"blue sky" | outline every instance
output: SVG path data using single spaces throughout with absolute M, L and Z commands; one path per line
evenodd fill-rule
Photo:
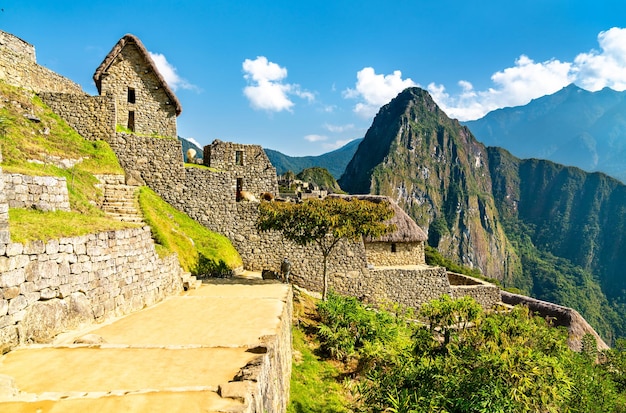
M 378 109 L 406 87 L 416 85 L 427 89 L 449 116 L 464 120 L 475 119 L 496 108 L 526 104 L 530 99 L 553 93 L 572 82 L 590 91 L 608 87 L 618 90 L 626 90 L 626 0 L 567 0 L 470 1 L 442 0 L 346 1 L 229 1 L 215 0 L 193 1 L 6 1 L 0 0 L 0 28 L 36 46 L 37 62 L 79 83 L 87 93 L 96 94 L 92 74 L 112 47 L 126 32 L 139 36 L 182 103 L 183 112 L 178 119 L 178 134 L 204 145 L 216 139 L 257 144 L 294 156 L 322 154 L 364 135 Z

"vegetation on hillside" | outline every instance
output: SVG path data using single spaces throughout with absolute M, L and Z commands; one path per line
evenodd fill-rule
M 311 168 L 306 168 L 296 175 L 296 178 L 304 182 L 311 182 L 316 184 L 321 188 L 333 193 L 338 193 L 342 191 L 337 182 L 329 172 L 327 169 L 319 167 L 313 167 Z
M 87 141 L 76 132 L 51 110 L 31 91 L 7 85 L 0 80 L 0 138 L 2 154 L 2 167 L 5 172 L 33 175 L 66 177 L 72 211 L 95 216 L 103 216 L 102 212 L 96 207 L 102 195 L 100 190 L 95 186 L 98 182 L 93 174 L 119 174 L 123 172 L 114 153 L 105 141 Z M 75 165 L 66 169 L 55 166 L 54 158 L 76 161 Z
M 626 412 L 626 341 L 620 341 L 615 349 L 599 354 L 587 339 L 582 353 L 573 352 L 567 348 L 567 333 L 564 329 L 550 327 L 544 319 L 534 316 L 524 307 L 517 307 L 509 313 L 484 312 L 480 306 L 470 298 L 453 300 L 446 296 L 423 305 L 417 315 L 400 309 L 376 310 L 366 307 L 354 298 L 330 294 L 326 302 L 318 302 L 315 318 L 319 324 L 304 330 L 310 333 L 309 341 L 319 340 L 319 359 L 341 361 L 344 371 L 343 377 L 353 378 L 349 383 L 344 382 L 344 392 L 350 389 L 353 402 L 347 407 L 360 412 L 536 412 Z M 321 397 L 319 403 L 296 411 L 326 411 Z M 291 396 L 293 400 L 303 400 L 305 396 L 293 392 L 305 392 L 307 388 L 295 387 Z
M 233 269 L 242 266 L 242 260 L 238 253 L 226 237 L 211 231 L 165 202 L 153 191 L 146 187 L 142 187 L 139 192 L 139 203 L 146 222 L 150 225 L 155 242 L 167 251 L 177 253 L 182 268 L 197 276 L 220 277 L 230 275 Z

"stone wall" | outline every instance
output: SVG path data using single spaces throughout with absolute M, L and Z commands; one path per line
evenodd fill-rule
M 137 179 L 146 184 L 163 198 L 174 205 L 180 204 L 186 174 L 182 158 L 182 143 L 176 139 L 168 138 L 140 137 L 132 134 L 120 133 L 115 133 L 108 142 L 118 159 L 127 176 Z
M 69 195 L 65 177 L 37 176 L 33 176 L 17 174 L 3 174 L 4 192 L 5 198 L 10 208 L 31 208 L 43 211 L 53 211 L 57 210 L 70 211 Z
M 115 132 L 116 127 L 115 108 L 115 102 L 111 96 L 94 96 L 63 93 L 42 92 L 38 94 L 42 101 L 48 106 L 84 138 L 90 140 L 100 140 L 109 141 L 111 137 Z
M 219 386 L 219 392 L 222 397 L 240 398 L 245 400 L 247 407 L 243 413 L 251 413 L 272 412 L 283 413 L 287 411 L 287 405 L 289 400 L 292 365 L 292 341 L 293 291 L 289 288 L 289 293 L 283 307 L 283 311 L 280 317 L 276 335 L 261 336 L 262 345 L 255 350 L 262 354 L 242 368 L 231 382 Z
M 234 177 L 236 185 L 236 190 L 241 190 L 246 191 L 259 198 L 262 193 L 268 192 L 274 196 L 278 195 L 278 184 L 276 174 L 276 170 L 271 163 L 261 146 L 240 144 L 215 140 L 212 144 L 204 147 L 204 164 L 210 167 L 229 172 Z
M 160 259 L 156 253 L 149 226 L 133 229 L 103 232 L 85 236 L 31 242 L 27 244 L 9 243 L 0 259 L 0 353 L 8 351 L 20 343 L 37 342 L 47 342 L 64 330 L 75 328 L 84 323 L 100 322 L 110 317 L 122 315 L 155 303 L 170 295 L 182 291 L 181 271 L 176 255 Z
M 5 50 L 9 51 L 15 55 L 20 57 L 24 60 L 29 61 L 36 64 L 36 57 L 35 50 L 34 46 L 19 38 L 9 33 L 0 30 L 0 50 Z
M 34 47 L 22 40 L 8 33 L 0 31 L 0 79 L 11 85 L 32 90 L 36 92 L 58 92 L 78 94 L 80 95 L 84 94 L 80 85 L 36 63 Z
M 8 212 L 9 208 L 8 203 L 6 199 L 6 193 L 2 169 L 0 166 L 0 255 L 4 254 L 6 250 L 6 245 L 10 243 L 9 220 Z M 2 152 L 0 149 L 0 163 L 2 163 Z
M 447 275 L 451 286 L 451 290 L 450 294 L 451 298 L 456 299 L 466 296 L 472 297 L 477 302 L 484 308 L 487 309 L 493 308 L 499 303 L 501 303 L 501 292 L 499 287 L 493 284 L 483 281 L 479 279 L 462 274 L 448 272 Z
M 418 242 L 388 243 L 386 242 L 367 242 L 365 245 L 368 263 L 377 266 L 415 265 L 421 265 L 425 264 L 424 242 Z
M 175 138 L 177 134 L 176 129 L 176 109 L 162 86 L 161 82 L 135 43 L 128 43 L 121 51 L 119 57 L 107 68 L 106 73 L 102 78 L 100 91 L 101 95 L 111 94 L 115 102 L 117 113 L 117 123 L 132 130 L 138 134 L 153 134 Z M 129 125 L 129 115 L 132 111 L 134 119 Z M 129 94 L 129 89 L 132 90 L 133 98 Z

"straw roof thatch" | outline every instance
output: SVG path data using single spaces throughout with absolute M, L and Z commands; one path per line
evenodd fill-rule
M 361 200 L 365 200 L 376 203 L 384 201 L 388 201 L 394 212 L 394 216 L 386 222 L 395 226 L 395 231 L 374 239 L 368 237 L 364 238 L 364 242 L 380 242 L 391 243 L 414 242 L 423 242 L 427 240 L 427 235 L 408 214 L 401 209 L 398 204 L 386 196 L 376 195 L 345 195 L 333 194 L 329 197 L 334 197 L 346 199 L 355 198 Z
M 111 65 L 127 44 L 134 44 L 137 48 L 158 79 L 171 102 L 175 107 L 177 117 L 182 111 L 182 107 L 176 96 L 170 88 L 161 74 L 158 70 L 156 65 L 152 59 L 149 53 L 140 40 L 135 36 L 131 34 L 127 34 L 119 40 L 96 70 L 93 76 L 95 82 L 99 93 L 101 93 L 102 78 Z

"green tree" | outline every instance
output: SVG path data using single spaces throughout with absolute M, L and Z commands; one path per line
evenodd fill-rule
M 383 222 L 393 216 L 393 211 L 387 201 L 377 203 L 353 198 L 346 199 L 329 197 L 321 200 L 313 199 L 300 203 L 261 202 L 259 209 L 259 215 L 257 221 L 257 228 L 261 231 L 275 230 L 281 232 L 285 238 L 299 245 L 305 246 L 313 243 L 317 246 L 323 257 L 323 286 L 322 297 L 326 300 L 328 290 L 327 267 L 327 260 L 336 245 L 342 240 L 357 240 L 362 236 L 377 237 L 392 231 L 394 227 Z

